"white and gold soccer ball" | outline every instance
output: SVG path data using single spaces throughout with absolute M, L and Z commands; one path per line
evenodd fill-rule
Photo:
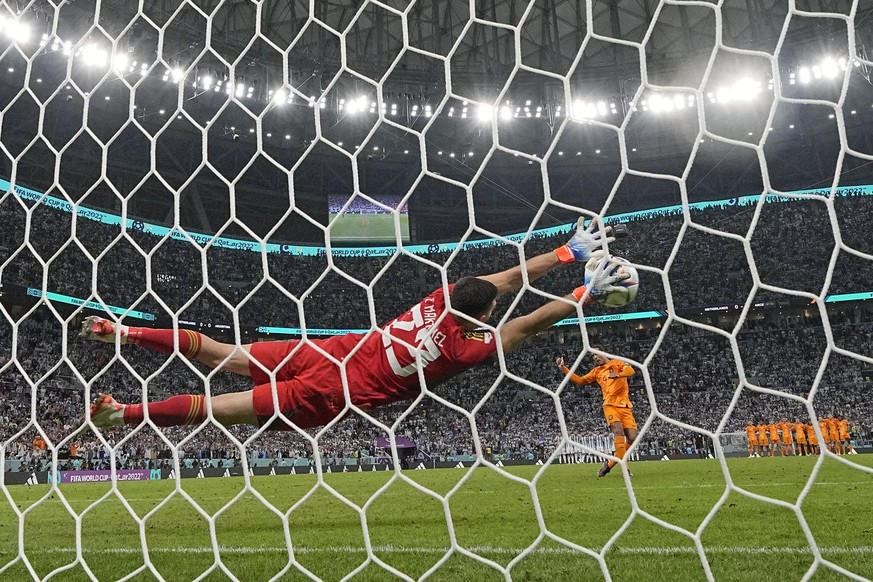
M 612 257 L 612 260 L 621 264 L 620 273 L 626 273 L 631 274 L 629 278 L 614 285 L 617 289 L 597 298 L 597 302 L 610 307 L 621 307 L 626 305 L 633 301 L 638 294 L 639 286 L 639 275 L 637 271 L 630 262 L 620 257 Z M 592 257 L 585 265 L 586 272 L 593 272 L 596 268 L 600 260 L 600 257 Z

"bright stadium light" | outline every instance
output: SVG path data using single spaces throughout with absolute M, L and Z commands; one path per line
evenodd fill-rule
M 129 67 L 129 59 L 127 55 L 123 53 L 117 53 L 113 59 L 113 69 L 116 73 L 120 74 L 124 74 Z
M 798 76 L 800 83 L 804 84 L 808 84 L 811 79 L 811 73 L 809 68 L 804 66 L 800 68 L 798 72 Z
M 23 44 L 29 41 L 31 37 L 31 29 L 27 24 L 19 22 L 13 19 L 8 19 L 4 16 L 0 16 L 0 28 L 5 34 L 9 38 L 15 43 Z
M 240 98 L 243 96 L 245 89 L 245 85 L 242 83 L 238 83 L 236 86 L 235 93 L 235 97 Z
M 287 99 L 288 95 L 287 91 L 282 87 L 274 92 L 273 97 L 273 103 L 276 105 L 282 105 L 287 103 Z
M 345 106 L 347 112 L 353 115 L 365 111 L 368 105 L 368 101 L 366 97 L 362 95 L 348 101 Z
M 511 108 L 505 105 L 501 108 L 500 112 L 502 120 L 508 120 L 512 118 L 513 117 L 513 113 Z
M 489 105 L 481 105 L 477 110 L 477 118 L 481 121 L 485 121 L 490 120 L 493 116 L 493 107 Z
M 761 91 L 760 83 L 747 78 L 742 78 L 731 87 L 731 100 L 742 101 L 749 101 L 754 99 Z
M 827 57 L 822 61 L 821 65 L 822 73 L 825 78 L 832 78 L 836 77 L 839 73 L 839 65 L 833 58 Z
M 572 114 L 573 118 L 578 120 L 583 119 L 592 119 L 596 117 L 597 113 L 597 108 L 595 104 L 587 102 L 575 101 L 573 105 Z
M 95 44 L 92 43 L 85 46 L 81 51 L 81 55 L 82 60 L 86 65 L 98 67 L 104 66 L 107 62 L 108 56 L 105 50 L 101 49 Z

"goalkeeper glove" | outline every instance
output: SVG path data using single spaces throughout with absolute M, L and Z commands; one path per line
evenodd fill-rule
M 577 228 L 576 232 L 570 240 L 564 245 L 555 250 L 557 256 L 561 263 L 570 263 L 576 261 L 587 261 L 593 254 L 597 250 L 602 248 L 603 241 L 610 243 L 614 241 L 614 237 L 607 236 L 612 232 L 612 227 L 607 227 L 602 231 L 598 231 L 598 224 L 596 220 L 592 220 L 586 228 L 584 225 L 584 217 L 580 217 L 577 222 Z
M 593 269 L 586 269 L 584 285 L 574 289 L 573 294 L 578 301 L 583 301 L 583 306 L 589 305 L 593 302 L 602 300 L 614 291 L 621 290 L 616 284 L 631 277 L 630 273 L 621 273 L 622 263 L 610 258 L 601 258 Z

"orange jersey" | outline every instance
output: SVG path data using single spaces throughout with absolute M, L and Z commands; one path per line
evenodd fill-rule
M 843 436 L 849 437 L 849 425 L 848 421 L 844 419 L 839 419 L 838 424 L 839 431 L 842 441 Z
M 747 440 L 757 442 L 757 438 L 756 427 L 752 425 L 747 425 L 745 429 L 747 434 Z
M 777 425 L 781 431 L 782 441 L 784 443 L 793 443 L 793 435 L 791 429 L 792 425 L 786 422 L 781 422 Z
M 629 396 L 628 378 L 636 373 L 632 367 L 619 360 L 612 360 L 603 365 L 596 367 L 582 377 L 572 373 L 570 379 L 576 384 L 588 384 L 596 382 L 600 387 L 602 391 L 604 406 L 608 406 L 632 408 Z M 561 368 L 565 374 L 569 373 L 569 369 L 565 366 Z M 615 378 L 610 378 L 610 373 L 619 375 Z
M 828 419 L 826 421 L 830 435 L 831 441 L 839 441 L 839 427 L 837 419 Z
M 760 444 L 764 445 L 765 444 L 769 444 L 768 429 L 767 425 L 760 425 L 757 427 L 759 434 L 759 440 Z
M 817 436 L 812 425 L 804 425 L 807 433 L 807 440 L 810 445 L 817 445 L 818 441 Z
M 806 435 L 805 429 L 805 425 L 801 423 L 796 423 L 792 425 L 792 426 L 796 434 L 796 438 L 798 443 L 805 444 L 807 440 Z
M 767 425 L 770 435 L 770 440 L 773 442 L 778 442 L 779 440 L 778 425 L 774 424 Z
M 827 421 L 823 420 L 818 423 L 823 438 L 826 442 L 830 442 L 830 433 L 829 433 Z

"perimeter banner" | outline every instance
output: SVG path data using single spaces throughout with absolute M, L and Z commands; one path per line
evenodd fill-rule
M 112 481 L 112 471 L 107 470 L 99 471 L 60 471 L 58 474 L 58 483 L 62 484 L 71 483 L 89 483 L 108 482 Z M 161 470 L 155 470 L 143 469 L 141 470 L 119 470 L 115 472 L 117 481 L 138 481 L 157 480 L 161 479 Z M 47 475 L 51 480 L 51 473 Z

